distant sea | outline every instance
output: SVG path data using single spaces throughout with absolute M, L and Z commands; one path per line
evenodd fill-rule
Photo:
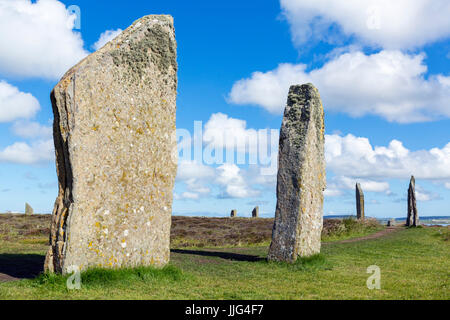
M 450 216 L 419 216 L 420 225 L 421 224 L 427 226 L 434 225 L 445 226 L 449 226 L 450 224 Z M 406 221 L 406 217 L 402 217 L 404 218 L 376 218 L 380 223 L 385 224 L 390 220 L 393 219 L 398 223 L 404 222 Z M 356 216 L 348 215 L 334 215 L 330 216 L 324 216 L 324 219 L 339 219 L 351 217 L 355 217 Z

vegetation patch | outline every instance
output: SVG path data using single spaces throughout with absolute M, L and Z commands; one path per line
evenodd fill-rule
M 151 282 L 155 281 L 170 282 L 175 282 L 183 279 L 183 273 L 180 269 L 172 265 L 169 265 L 160 269 L 152 267 L 123 268 L 115 269 L 109 269 L 93 268 L 85 271 L 80 274 L 81 284 L 81 288 L 89 288 L 135 284 L 135 285 L 139 282 Z M 53 290 L 64 291 L 70 291 L 67 287 L 67 282 L 69 278 L 74 276 L 71 274 L 65 275 L 61 275 L 49 273 L 44 273 L 24 284 L 34 287 L 40 287 L 44 286 Z
M 359 237 L 365 236 L 382 230 L 386 228 L 380 224 L 376 219 L 370 218 L 359 220 L 353 217 L 348 218 L 340 219 L 333 219 L 325 220 L 324 224 L 324 228 L 322 234 L 322 240 L 327 242 L 332 241 L 336 241 Z

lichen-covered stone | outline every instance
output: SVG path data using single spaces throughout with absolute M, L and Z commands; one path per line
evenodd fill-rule
M 33 215 L 34 213 L 34 211 L 32 207 L 27 203 L 25 205 L 25 215 Z
M 237 215 L 237 210 L 231 210 L 230 217 L 236 217 Z
M 51 272 L 66 273 L 70 267 L 77 267 L 83 270 L 92 267 L 116 268 L 143 265 L 163 266 L 168 263 L 173 189 L 177 166 L 176 137 L 175 131 L 177 75 L 176 44 L 172 17 L 165 15 L 150 15 L 140 19 L 113 40 L 68 71 L 52 92 L 51 97 L 54 115 L 54 134 L 59 190 L 53 213 L 50 240 L 51 244 L 45 262 L 45 269 Z
M 252 213 L 252 217 L 254 218 L 258 218 L 259 216 L 259 206 L 257 206 L 253 209 Z
M 271 244 L 268 256 L 268 260 L 294 262 L 298 256 L 310 256 L 320 252 L 321 244 L 321 233 L 323 225 L 323 192 L 326 186 L 326 181 L 324 151 L 324 111 L 318 90 L 311 84 L 291 86 L 280 133 L 278 174 L 277 179 L 277 204 Z
M 415 180 L 414 176 L 412 176 L 410 182 L 408 192 L 408 208 L 406 225 L 415 227 L 419 225 L 419 219 L 416 201 L 415 188 Z
M 364 219 L 365 217 L 364 206 L 364 194 L 360 184 L 358 182 L 356 185 L 356 203 L 357 215 L 357 219 Z

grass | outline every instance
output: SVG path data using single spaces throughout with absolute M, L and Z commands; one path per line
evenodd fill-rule
M 321 255 L 300 259 L 293 265 L 266 261 L 267 246 L 231 247 L 179 248 L 172 251 L 170 265 L 163 269 L 145 268 L 111 270 L 93 269 L 81 274 L 82 290 L 68 290 L 66 286 L 67 277 L 51 275 L 41 275 L 19 281 L 0 283 L 0 299 L 446 299 L 450 299 L 449 281 L 450 277 L 450 244 L 448 240 L 449 228 L 437 228 L 402 228 L 381 238 L 371 240 L 347 243 L 336 241 L 323 243 Z M 2 239 L 0 243 L 0 272 L 8 266 L 31 265 L 41 266 L 47 246 L 39 243 L 19 243 Z M 381 268 L 381 290 L 370 290 L 366 287 L 367 269 L 372 264 Z M 346 237 L 360 233 L 359 227 L 353 226 L 354 222 L 343 222 L 348 230 L 333 238 Z
M 350 217 L 341 220 L 333 219 L 327 222 L 328 226 L 323 230 L 322 235 L 322 241 L 328 242 L 333 241 L 337 241 L 349 239 L 358 237 L 362 237 L 376 232 L 384 229 L 384 226 L 381 226 L 376 219 L 372 219 L 358 220 L 354 218 Z
M 180 281 L 183 277 L 182 272 L 179 268 L 169 265 L 160 269 L 149 267 L 125 268 L 116 270 L 106 269 L 91 269 L 81 273 L 81 282 L 85 288 L 89 289 L 94 288 L 112 287 L 125 284 L 134 285 L 140 282 L 164 281 L 171 282 Z M 70 276 L 70 275 L 63 276 L 59 275 L 45 273 L 31 280 L 29 284 L 34 287 L 46 286 L 50 286 L 53 290 L 57 290 L 61 291 L 68 290 L 66 284 Z

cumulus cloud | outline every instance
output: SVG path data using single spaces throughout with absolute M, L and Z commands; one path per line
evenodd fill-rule
M 404 147 L 402 142 L 395 140 L 391 141 L 387 147 L 383 146 L 372 146 L 368 138 L 358 137 L 350 134 L 346 136 L 332 135 L 326 135 L 325 146 L 325 156 L 327 163 L 327 169 L 331 170 L 335 175 L 356 179 L 367 179 L 377 181 L 389 179 L 409 179 L 412 174 L 418 179 L 428 180 L 444 184 L 450 182 L 450 142 L 442 148 L 433 148 L 429 150 L 424 150 L 412 151 Z
M 201 195 L 202 197 L 207 195 L 212 191 L 208 186 L 215 177 L 215 169 L 209 166 L 192 161 L 186 161 L 181 161 L 178 166 L 177 177 L 176 179 L 177 181 L 185 184 L 188 191 L 184 192 L 180 194 L 176 193 L 174 198 L 180 200 L 187 199 L 192 200 L 199 199 Z
M 245 180 L 241 170 L 238 166 L 234 164 L 229 164 L 227 163 L 217 168 L 217 175 L 216 180 L 218 184 L 224 188 L 218 197 L 225 198 L 244 198 L 258 196 L 260 192 L 251 188 L 248 184 L 246 178 Z
M 16 121 L 13 125 L 12 129 L 14 134 L 20 137 L 25 138 L 34 138 L 34 139 L 38 138 L 47 140 L 52 138 L 52 126 L 44 126 L 37 122 L 31 121 Z
M 390 49 L 407 49 L 416 48 L 446 38 L 450 36 L 450 2 L 446 0 L 435 0 L 431 1 L 421 0 L 347 0 L 343 1 L 327 0 L 281 0 L 280 2 L 283 14 L 291 26 L 291 31 L 294 43 L 300 46 L 312 40 L 323 40 L 331 43 L 352 37 L 362 44 Z M 330 29 L 333 30 L 330 36 Z
M 352 177 L 342 176 L 337 176 L 330 179 L 327 184 L 327 187 L 324 193 L 325 197 L 335 197 L 344 195 L 345 191 L 350 190 L 354 190 L 357 182 L 361 184 L 362 189 L 367 192 L 371 192 L 384 193 L 388 195 L 391 194 L 390 186 L 388 182 L 382 181 L 377 181 L 368 179 L 364 179 Z
M 93 46 L 94 49 L 97 50 L 104 46 L 104 45 L 118 36 L 123 30 L 122 29 L 118 29 L 116 30 L 108 30 L 102 33 L 99 38 L 98 40 Z
M 200 198 L 211 194 L 213 186 L 219 189 L 219 198 L 240 198 L 251 197 L 259 195 L 259 191 L 252 188 L 247 182 L 249 177 L 255 174 L 256 170 L 251 172 L 241 169 L 236 165 L 227 163 L 215 168 L 211 166 L 200 164 L 194 161 L 181 161 L 178 167 L 177 182 L 184 184 L 186 188 L 185 192 L 175 194 L 175 199 L 180 200 L 196 200 Z M 257 181 L 263 184 L 268 182 L 262 178 Z
M 40 108 L 40 105 L 38 101 L 34 96 L 29 93 L 22 92 L 17 88 L 4 81 L 0 81 L 0 122 L 9 122 L 17 119 L 24 118 L 30 118 L 34 116 Z
M 429 191 L 424 189 L 419 185 L 416 185 L 416 190 L 415 188 L 416 194 L 416 199 L 419 201 L 425 202 L 435 200 L 440 200 L 441 198 L 439 194 L 434 192 Z
M 221 113 L 213 113 L 205 125 L 203 135 L 203 142 L 215 148 L 230 148 L 240 152 L 246 152 L 257 153 L 257 131 L 253 129 L 247 129 L 245 120 L 232 118 L 225 114 Z
M 29 165 L 32 164 L 38 164 L 45 163 L 50 161 L 54 161 L 54 147 L 53 140 L 52 139 L 48 140 L 42 140 L 33 142 L 30 144 L 23 142 L 17 142 L 1 150 L 0 151 L 0 162 L 4 162 Z
M 0 0 L 0 72 L 13 76 L 24 77 L 40 77 L 54 79 L 61 77 L 65 72 L 88 54 L 83 48 L 83 41 L 80 34 L 72 30 L 76 17 L 68 12 L 62 2 L 55 0 L 39 0 L 34 3 L 29 0 Z
M 201 197 L 200 196 L 198 193 L 192 192 L 184 192 L 180 194 L 176 193 L 174 193 L 174 199 L 177 200 L 197 200 Z
M 239 80 L 233 86 L 229 96 L 229 102 L 237 104 L 247 104 L 258 105 L 273 113 L 281 114 L 285 106 L 288 90 L 291 85 L 311 82 L 315 84 L 321 93 L 325 108 L 332 111 L 343 112 L 355 117 L 359 117 L 369 114 L 381 116 L 389 121 L 404 123 L 418 122 L 450 117 L 450 77 L 442 75 L 432 75 L 425 79 L 427 67 L 424 63 L 425 54 L 408 54 L 397 51 L 382 51 L 378 53 L 367 55 L 359 51 L 354 51 L 343 54 L 328 62 L 320 68 L 306 71 L 306 65 L 300 64 L 281 64 L 274 70 L 266 72 L 254 72 L 250 78 Z

